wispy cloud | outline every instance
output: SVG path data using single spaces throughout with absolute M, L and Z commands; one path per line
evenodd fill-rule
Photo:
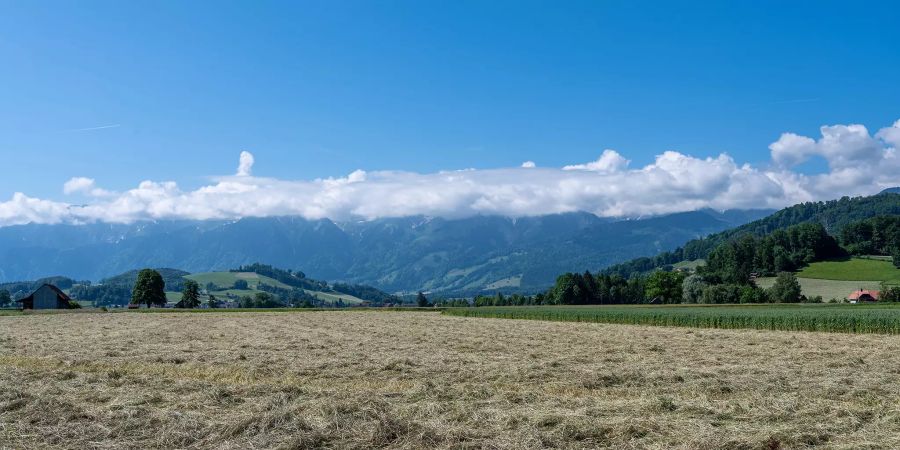
M 67 132 L 81 132 L 101 130 L 106 129 L 117 128 L 121 126 L 121 124 L 112 124 L 108 125 L 90 127 L 65 130 Z
M 799 99 L 792 99 L 775 101 L 770 104 L 777 105 L 792 104 L 803 103 L 807 103 L 816 102 L 820 100 L 819 98 L 803 98 Z

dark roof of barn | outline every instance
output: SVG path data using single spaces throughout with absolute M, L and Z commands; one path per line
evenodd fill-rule
M 36 289 L 32 294 L 17 301 L 18 302 L 23 302 L 29 299 L 33 299 L 34 293 L 46 286 L 48 287 L 56 293 L 59 299 L 68 302 L 72 300 L 67 294 L 57 287 L 51 284 L 45 283 Z

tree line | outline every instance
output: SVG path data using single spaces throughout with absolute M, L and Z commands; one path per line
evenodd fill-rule
M 842 229 L 840 235 L 840 243 L 851 255 L 891 255 L 894 267 L 900 267 L 900 216 L 879 216 L 850 224 Z
M 774 231 L 762 236 L 747 234 L 723 242 L 708 252 L 706 264 L 698 267 L 694 273 L 667 267 L 645 272 L 632 271 L 628 277 L 614 271 L 567 273 L 560 275 L 552 288 L 542 295 L 516 300 L 515 304 L 585 305 L 591 304 L 688 303 L 711 303 L 821 302 L 822 298 L 806 298 L 801 293 L 801 287 L 793 272 L 812 262 L 846 256 L 855 252 L 879 252 L 895 248 L 900 239 L 900 219 L 877 217 L 845 225 L 839 242 L 819 223 L 803 223 Z M 475 306 L 505 306 L 511 303 L 499 296 L 495 298 L 475 299 Z M 763 276 L 776 276 L 774 284 L 769 290 L 758 287 L 754 280 Z M 900 290 L 885 293 L 885 298 L 889 300 L 895 295 L 900 299 Z

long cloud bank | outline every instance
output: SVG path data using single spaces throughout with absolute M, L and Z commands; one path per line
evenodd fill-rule
M 292 215 L 311 219 L 358 220 L 418 215 L 454 218 L 479 214 L 517 217 L 579 211 L 612 217 L 651 215 L 700 209 L 775 208 L 806 201 L 834 198 L 841 195 L 866 195 L 900 184 L 900 120 L 872 134 L 862 124 L 823 126 L 817 139 L 786 132 L 769 147 L 772 162 L 763 168 L 738 163 L 725 153 L 713 158 L 696 158 L 674 151 L 666 151 L 645 167 L 631 168 L 629 161 L 615 150 L 605 150 L 596 161 L 555 168 L 540 167 L 528 160 L 519 167 L 482 170 L 473 169 L 423 174 L 403 171 L 354 171 L 346 177 L 310 180 L 285 180 L 252 176 L 253 155 L 242 151 L 236 175 L 216 178 L 211 184 L 194 190 L 181 190 L 175 182 L 142 181 L 136 188 L 119 193 L 98 187 L 93 179 L 75 176 L 63 185 L 64 194 L 90 198 L 86 205 L 35 198 L 16 192 L 10 200 L 0 203 L 0 226 L 33 223 L 47 224 L 105 222 L 116 223 L 168 219 L 220 219 Z M 816 156 L 826 160 L 828 172 L 809 176 L 796 170 L 797 166 Z

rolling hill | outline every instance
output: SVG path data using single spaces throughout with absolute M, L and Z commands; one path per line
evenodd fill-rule
M 375 305 L 398 302 L 397 298 L 370 286 L 351 284 L 330 284 L 324 281 L 308 278 L 301 272 L 294 272 L 256 263 L 233 270 L 197 273 L 193 274 L 175 269 L 156 269 L 163 277 L 167 299 L 171 302 L 178 302 L 187 280 L 193 280 L 199 284 L 205 302 L 207 293 L 222 301 L 238 301 L 246 297 L 254 298 L 258 294 L 265 293 L 282 303 L 296 306 L 310 303 L 321 306 L 339 303 L 352 306 L 364 302 Z M 104 279 L 100 283 L 76 282 L 66 277 L 56 277 L 71 296 L 87 306 L 125 306 L 130 300 L 138 271 L 133 270 Z M 0 288 L 5 286 L 17 298 L 26 295 L 37 282 L 22 282 L 11 284 L 0 284 Z M 245 282 L 243 286 L 237 285 L 239 281 Z
M 245 296 L 252 296 L 258 293 L 267 292 L 259 287 L 263 285 L 289 290 L 294 287 L 273 278 L 253 272 L 222 271 L 224 272 L 210 272 L 185 275 L 184 278 L 194 280 L 209 293 L 222 300 L 235 299 Z M 339 301 L 350 305 L 362 303 L 366 301 L 349 294 L 341 292 L 302 289 L 308 294 L 325 303 L 335 303 Z M 173 302 L 180 300 L 181 292 L 167 290 L 167 298 Z M 235 289 L 234 284 L 240 280 L 247 282 L 248 289 Z M 207 286 L 215 285 L 214 289 L 207 289 Z

